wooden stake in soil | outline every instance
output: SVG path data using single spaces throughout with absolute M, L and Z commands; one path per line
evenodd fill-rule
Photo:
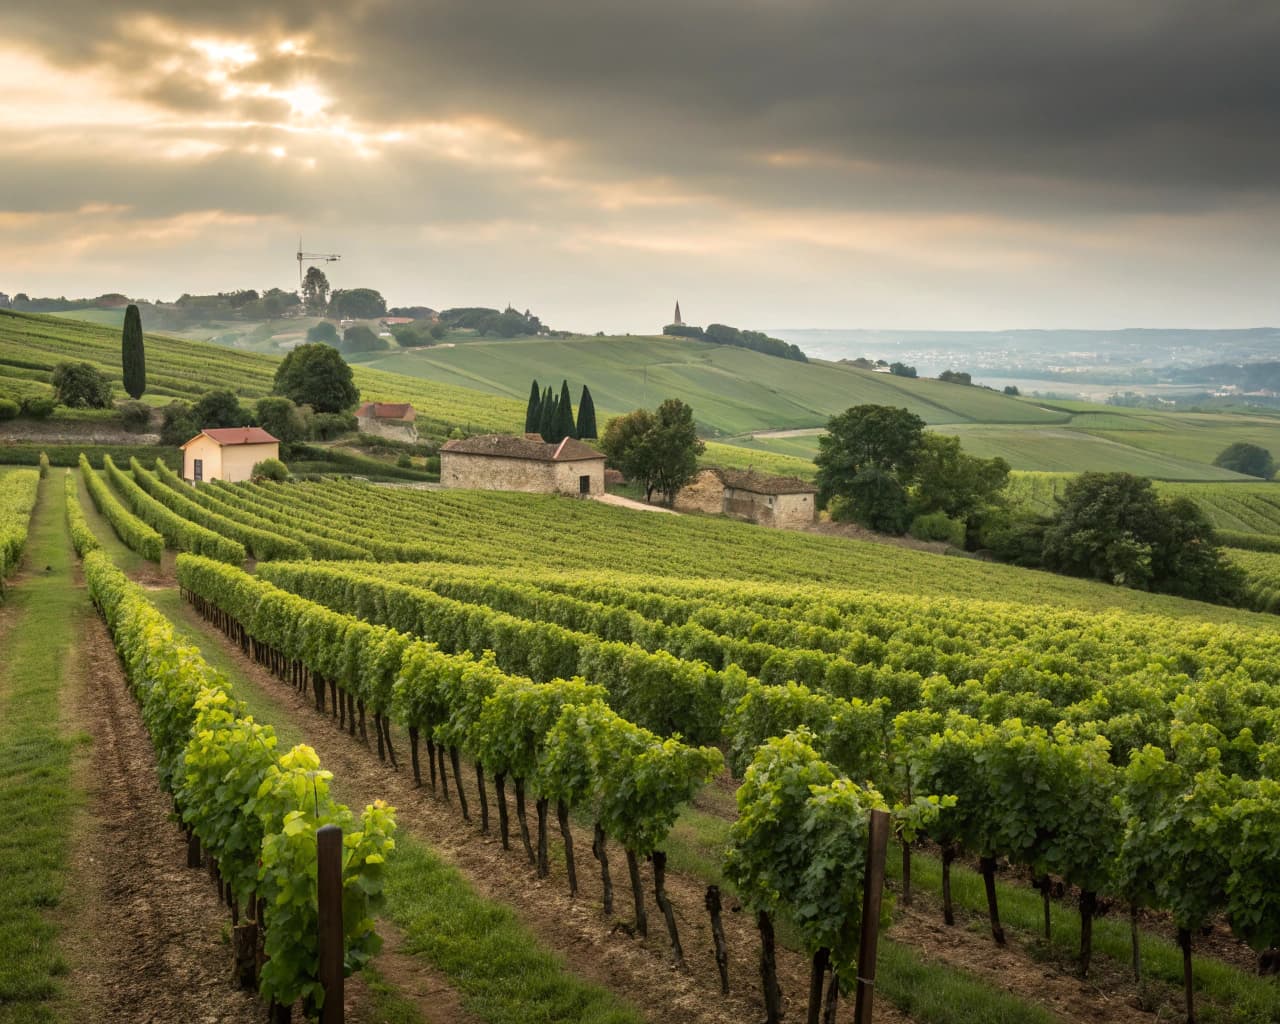
M 1195 1024 L 1194 993 L 1192 963 L 1191 932 L 1186 929 L 1179 929 L 1177 935 L 1177 941 L 1183 953 L 1184 981 L 1184 988 L 1187 1017 L 1187 1024 Z
M 442 797 L 447 803 L 449 800 L 449 791 L 445 761 L 445 748 L 443 744 L 438 744 L 436 749 Z
M 999 918 L 997 896 L 994 879 L 996 864 L 994 857 L 980 857 L 980 870 L 983 878 L 987 901 L 993 939 L 999 945 L 1005 945 L 1006 940 Z
M 509 816 L 505 787 L 506 776 L 502 773 L 495 773 L 494 779 L 495 793 L 498 804 L 500 837 L 503 850 L 510 850 L 509 837 Z
M 870 812 L 870 825 L 862 907 L 862 921 L 854 1015 L 855 1024 L 871 1024 L 876 971 L 879 928 L 884 882 L 890 819 L 888 811 L 874 810 Z
M 1141 968 L 1140 941 L 1138 923 L 1138 906 L 1136 902 L 1131 902 L 1130 907 L 1131 941 L 1132 949 L 1131 963 L 1135 984 L 1141 980 Z
M 481 816 L 481 834 L 489 835 L 489 817 L 488 804 L 483 767 L 479 760 L 474 763 Z
M 578 891 L 576 876 L 576 867 L 572 834 L 569 823 L 569 808 L 566 802 L 562 800 L 557 800 L 557 817 L 565 852 L 566 868 L 569 884 L 571 897 L 576 896 Z
M 464 821 L 470 821 L 469 810 L 464 788 L 461 782 L 460 760 L 458 748 L 452 745 L 449 750 L 459 804 Z
M 1097 893 L 1090 891 L 1082 891 L 1080 900 L 1081 930 L 1080 968 L 1082 978 L 1087 976 L 1091 959 L 1093 921 L 1096 909 Z
M 824 986 L 831 953 L 827 947 L 820 947 L 814 954 L 812 960 L 807 1013 L 806 1024 L 820 1024 Z
M 911 883 L 911 845 L 905 838 L 901 840 L 902 862 L 902 902 L 904 906 L 910 906 L 912 902 Z
M 825 1007 L 822 1019 L 822 1024 L 836 1024 L 839 998 L 839 977 L 837 971 L 833 964 L 830 973 L 830 978 L 827 990 Z
M 647 917 L 641 880 L 637 857 L 631 849 L 625 850 L 633 896 L 636 931 L 643 937 L 647 937 Z
M 594 826 L 592 853 L 600 863 L 602 879 L 602 897 L 603 909 L 606 915 L 611 915 L 613 911 L 613 890 L 607 852 L 607 837 L 600 823 L 596 822 Z
M 342 899 L 342 831 L 338 826 L 326 825 L 317 830 L 317 929 L 318 979 L 325 995 L 321 1013 L 321 1024 L 344 1024 L 344 961 Z
M 720 977 L 722 995 L 727 995 L 729 991 L 728 968 L 728 954 L 721 917 L 721 899 L 718 885 L 709 885 L 705 897 L 705 904 L 710 916 L 716 961 Z
M 410 726 L 409 731 L 411 761 L 411 765 L 415 788 L 420 788 L 422 784 L 419 759 L 419 732 L 416 727 Z
M 535 803 L 537 818 L 537 874 L 541 879 L 549 876 L 547 829 L 547 822 L 549 802 L 546 797 L 538 797 Z
M 772 922 L 767 912 L 761 910 L 757 916 L 757 923 L 761 936 L 761 962 L 760 966 L 766 1014 L 766 1024 L 778 1024 L 781 1020 L 781 1001 L 782 995 L 777 979 L 775 937 Z
M 945 925 L 954 926 L 955 922 L 951 891 L 951 867 L 956 855 L 955 848 L 949 844 L 942 847 L 942 886 L 944 919 Z
M 515 778 L 516 810 L 521 836 L 530 864 L 535 865 L 537 861 L 530 838 L 526 810 L 524 783 L 523 778 Z
M 665 890 L 665 875 L 666 853 L 657 849 L 652 855 L 652 860 L 654 873 L 655 899 L 664 916 L 671 943 L 674 962 L 678 965 L 683 965 L 683 953 L 672 906 Z
M 426 743 L 427 747 L 427 756 L 430 773 L 430 780 L 431 788 L 433 793 L 437 793 L 437 774 L 436 751 L 435 744 L 429 732 Z
M 1033 880 L 1034 886 L 1040 890 L 1042 897 L 1044 929 L 1044 938 L 1047 943 L 1051 940 L 1051 880 L 1048 874 Z

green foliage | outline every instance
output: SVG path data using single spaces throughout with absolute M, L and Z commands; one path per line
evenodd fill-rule
M 37 471 L 17 470 L 0 477 L 0 595 L 3 591 L 3 580 L 17 566 L 26 543 L 30 517 L 36 501 L 40 477 Z
M 247 426 L 251 419 L 249 414 L 240 404 L 237 394 L 229 389 L 218 389 L 205 393 L 191 410 L 191 418 L 197 426 L 197 430 Z
M 11 420 L 18 416 L 20 409 L 19 403 L 7 398 L 0 398 L 0 421 Z
M 918 515 L 911 521 L 908 531 L 912 537 L 927 541 L 945 541 L 954 547 L 963 548 L 965 541 L 965 523 L 952 519 L 944 512 L 938 511 L 930 513 Z
M 923 443 L 924 420 L 905 409 L 865 405 L 852 407 L 827 422 L 827 433 L 819 437 L 819 451 L 816 457 L 819 505 L 824 507 L 835 498 L 840 498 L 849 517 L 873 529 L 902 533 L 908 522 L 906 490 L 918 463 Z
M 284 445 L 291 445 L 303 440 L 307 435 L 309 426 L 308 419 L 309 410 L 300 409 L 289 398 L 268 396 L 257 400 L 255 412 L 255 419 L 259 425 Z
M 274 379 L 274 392 L 289 398 L 298 405 L 309 405 L 318 413 L 341 413 L 353 407 L 359 399 L 359 392 L 353 382 L 351 369 L 345 362 L 337 350 L 327 345 L 314 343 L 299 346 L 291 351 L 277 367 Z
M 972 378 L 969 373 L 946 370 L 938 374 L 938 379 L 945 382 L 959 384 L 968 386 L 972 384 Z M 1016 395 L 1016 388 L 1014 392 Z
M 99 549 L 101 546 L 85 519 L 79 500 L 78 488 L 74 474 L 67 470 L 64 476 L 64 497 L 68 529 L 76 554 L 82 557 L 90 551 Z
M 796 346 L 756 331 L 742 330 L 726 325 L 712 323 L 704 329 L 669 324 L 664 330 L 664 334 L 698 338 L 716 344 L 727 345 L 744 348 L 781 358 L 802 362 L 808 361 L 804 353 Z
M 153 409 L 150 405 L 137 401 L 127 401 L 119 404 L 117 408 L 125 429 L 137 433 L 146 432 L 150 426 Z
M 610 463 L 643 488 L 649 501 L 657 490 L 668 505 L 673 504 L 677 492 L 697 474 L 697 458 L 706 448 L 698 437 L 691 408 L 677 399 L 666 399 L 654 413 L 643 409 L 609 420 L 599 444 Z
M 136 402 L 146 391 L 146 375 L 144 342 L 141 318 L 137 305 L 130 303 L 125 312 L 122 334 L 122 375 L 125 391 Z
M 555 421 L 551 436 L 547 440 L 553 443 L 557 443 L 567 437 L 575 437 L 575 427 L 574 414 L 567 380 L 563 380 L 556 408 Z
M 53 370 L 51 381 L 58 402 L 72 408 L 109 408 L 112 403 L 112 390 L 109 381 L 95 366 L 86 362 L 60 362 Z
M 330 286 L 327 277 L 321 269 L 311 265 L 306 271 L 301 288 L 302 301 L 308 310 L 314 314 L 323 313 L 327 306 Z
M 550 443 L 558 418 L 558 400 L 549 386 L 543 392 L 538 408 L 538 424 L 537 431 L 546 442 Z
M 50 461 L 46 452 L 41 451 L 38 460 L 38 470 L 40 479 L 45 479 L 48 475 L 50 467 Z
M 1009 465 L 1001 458 L 983 459 L 964 453 L 957 438 L 927 433 L 923 438 L 913 475 L 915 483 L 911 504 L 917 514 L 940 513 L 963 523 L 979 512 L 999 502 L 1000 493 L 1008 481 Z
M 352 354 L 387 350 L 390 346 L 386 339 L 380 337 L 371 329 L 364 325 L 353 325 L 344 331 L 342 340 L 339 346 L 340 351 Z
M 588 386 L 584 384 L 580 401 L 577 423 L 574 436 L 581 439 L 595 439 L 598 433 L 596 422 L 595 406 Z
M 1269 480 L 1275 475 L 1276 465 L 1270 452 L 1259 445 L 1243 442 L 1237 442 L 1230 445 L 1217 455 L 1213 462 L 1214 465 L 1265 480 Z
M 254 480 L 261 479 L 276 481 L 284 481 L 290 479 L 290 473 L 286 465 L 277 458 L 269 458 L 256 463 L 252 469 L 251 474 Z
M 1149 480 L 1125 474 L 1103 474 L 1085 473 L 1067 485 L 1060 509 L 1045 534 L 1044 561 L 1048 568 L 1135 588 L 1155 590 L 1208 600 L 1232 600 L 1242 585 L 1242 576 L 1224 560 L 1213 542 L 1213 532 L 1202 512 L 1187 498 L 1159 499 Z
M 337 326 L 333 321 L 326 319 L 320 321 L 309 328 L 306 333 L 305 339 L 307 343 L 322 343 L 336 347 L 339 343 L 340 337 Z
M 372 319 L 385 316 L 387 312 L 386 302 L 380 292 L 371 288 L 335 289 L 329 298 L 328 316 L 339 319 Z
M 83 453 L 80 457 L 80 470 L 91 499 L 101 515 L 105 518 L 122 542 L 133 551 L 154 562 L 159 563 L 164 549 L 164 539 L 161 534 L 133 514 L 117 499 L 108 486 L 92 467 Z
M 34 396 L 28 396 L 21 402 L 21 410 L 23 415 L 33 419 L 41 420 L 50 417 L 55 409 L 54 399 Z
M 918 375 L 916 368 L 901 362 L 894 362 L 890 364 L 890 373 L 895 376 L 910 378 L 916 378 Z
M 170 446 L 181 446 L 198 434 L 202 428 L 190 403 L 183 401 L 172 401 L 162 411 L 162 425 L 160 435 L 162 444 Z

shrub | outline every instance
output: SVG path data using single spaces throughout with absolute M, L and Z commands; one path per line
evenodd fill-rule
M 401 453 L 396 460 L 396 465 L 401 468 L 412 468 L 412 458 L 406 453 Z
M 316 413 L 311 420 L 311 431 L 313 439 L 324 440 L 329 440 L 338 436 L 355 430 L 357 425 L 355 416 L 350 413 L 327 413 Z
M 45 452 L 41 451 L 39 455 L 39 475 L 41 479 L 47 478 L 50 467 L 50 460 Z
M 11 420 L 19 415 L 20 407 L 18 403 L 6 398 L 0 398 L 0 421 Z
M 255 464 L 252 470 L 252 476 L 255 480 L 262 479 L 277 481 L 284 481 L 290 478 L 290 472 L 283 462 L 275 458 L 268 458 Z
M 965 523 L 951 519 L 941 511 L 917 516 L 912 520 L 908 532 L 916 539 L 928 541 L 945 541 L 956 547 L 963 547 L 965 538 Z
M 29 397 L 23 400 L 21 407 L 22 414 L 32 419 L 47 419 L 54 411 L 56 404 L 54 400 L 46 397 Z
M 137 401 L 121 402 L 117 408 L 121 417 L 125 429 L 130 432 L 139 433 L 145 432 L 150 425 L 152 410 L 150 406 L 145 403 Z
M 63 361 L 57 364 L 53 371 L 51 381 L 58 401 L 71 408 L 110 408 L 112 395 L 111 385 L 103 374 L 91 363 Z

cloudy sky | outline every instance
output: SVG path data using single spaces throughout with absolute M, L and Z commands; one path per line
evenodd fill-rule
M 147 298 L 234 288 L 296 285 L 295 246 L 343 254 L 328 272 L 335 287 L 376 286 L 394 303 L 530 306 L 553 325 L 583 330 L 654 330 L 679 298 L 688 320 L 760 327 L 1004 328 L 1008 327 L 1243 326 L 1280 323 L 1280 5 L 1271 0 L 476 0 L 168 0 L 0 0 L 0 291 L 77 295 L 116 290 Z

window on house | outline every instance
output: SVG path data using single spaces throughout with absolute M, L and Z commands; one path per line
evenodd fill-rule
M 195 459 L 193 462 L 193 480 L 200 483 L 203 479 L 203 459 Z

